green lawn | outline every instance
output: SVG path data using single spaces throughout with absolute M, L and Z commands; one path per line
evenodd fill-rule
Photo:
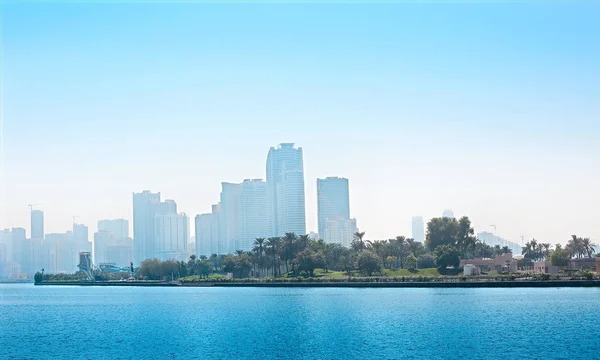
M 430 277 L 434 277 L 441 276 L 436 268 L 428 268 L 426 269 L 418 269 L 414 272 L 412 272 L 407 269 L 384 269 L 383 271 L 385 276 L 396 277 L 416 277 L 421 276 Z

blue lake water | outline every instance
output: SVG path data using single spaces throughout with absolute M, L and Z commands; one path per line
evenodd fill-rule
M 130 287 L 36 287 L 30 284 L 0 285 L 0 359 L 240 359 L 244 358 L 271 359 L 526 359 L 600 359 L 600 289 L 569 288 L 539 289 L 402 289 L 302 288 L 152 288 Z

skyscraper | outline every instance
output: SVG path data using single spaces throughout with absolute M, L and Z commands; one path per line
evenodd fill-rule
M 348 179 L 336 177 L 328 177 L 324 179 L 317 179 L 318 225 L 318 231 L 321 238 L 324 238 L 327 219 L 335 220 L 340 218 L 346 220 L 350 218 L 349 203 L 349 192 Z
M 412 219 L 412 237 L 415 241 L 419 242 L 424 243 L 425 240 L 424 223 L 422 216 L 414 216 Z
M 305 198 L 302 148 L 295 148 L 293 143 L 283 143 L 276 147 L 271 147 L 268 154 L 266 168 L 269 231 L 271 236 L 281 236 L 288 232 L 293 232 L 299 235 L 306 233 L 305 203 Z
M 195 220 L 195 240 L 196 254 L 199 258 L 200 255 L 210 256 L 213 252 L 214 254 L 212 243 L 212 230 L 213 214 L 211 213 L 202 214 L 196 215 Z
M 98 221 L 97 227 L 98 225 L 98 231 L 106 231 L 112 234 L 117 241 L 118 242 L 129 238 L 129 225 L 128 220 L 122 219 L 106 219 Z
M 144 260 L 154 258 L 155 254 L 154 217 L 160 202 L 160 193 L 154 193 L 146 190 L 141 193 L 133 193 L 133 210 L 134 262 L 137 266 Z
M 40 210 L 32 210 L 30 214 L 31 220 L 31 239 L 43 239 L 45 234 L 44 233 L 44 213 Z
M 158 259 L 162 260 L 175 259 L 173 260 L 183 261 L 187 260 L 188 256 L 189 223 L 189 219 L 185 213 L 177 214 L 167 213 L 169 214 L 157 214 L 155 217 L 155 244 L 156 248 L 155 255 Z
M 221 230 L 222 227 L 221 222 L 221 207 L 220 203 L 212 205 L 211 210 L 211 254 L 223 254 L 224 252 L 221 239 L 222 235 Z
M 92 252 L 92 245 L 89 241 L 88 227 L 82 224 L 78 224 L 74 223 L 72 232 L 73 234 L 73 238 L 75 249 L 75 257 L 76 257 L 75 261 L 77 261 L 79 252 Z
M 268 237 L 270 233 L 268 228 L 267 211 L 267 186 L 265 182 L 259 179 L 245 179 L 242 184 L 242 188 L 240 196 L 240 237 L 236 243 L 235 250 L 240 250 L 249 251 L 252 249 L 255 239 Z
M 232 253 L 236 250 L 235 247 L 238 241 L 240 241 L 241 235 L 240 217 L 241 203 L 240 199 L 242 191 L 242 184 L 223 182 L 220 197 L 221 211 L 220 218 L 221 234 L 220 238 L 221 246 L 220 250 L 224 253 Z
M 335 219 L 326 219 L 324 232 L 322 238 L 325 242 L 330 243 L 337 243 L 341 244 L 346 247 L 350 247 L 351 243 L 352 243 L 354 234 L 357 232 L 356 219 L 345 219 L 341 217 Z
M 454 214 L 452 210 L 451 210 L 448 209 L 443 211 L 442 217 L 447 218 L 454 218 Z

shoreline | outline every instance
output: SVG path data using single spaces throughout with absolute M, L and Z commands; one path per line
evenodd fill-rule
M 157 287 L 297 287 L 305 287 L 310 288 L 314 287 L 327 288 L 446 288 L 537 288 L 560 287 L 600 287 L 600 280 L 544 280 L 542 281 L 475 281 L 471 282 L 467 281 L 457 282 L 205 282 L 191 283 L 147 282 L 142 281 L 134 282 L 47 282 L 35 283 L 36 286 L 134 286 Z

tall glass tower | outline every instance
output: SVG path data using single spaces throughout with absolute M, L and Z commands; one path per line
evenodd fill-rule
M 268 154 L 266 168 L 268 215 L 269 228 L 271 236 L 282 236 L 287 232 L 293 232 L 299 235 L 306 234 L 305 197 L 302 148 L 298 148 L 294 147 L 294 143 L 283 143 L 276 147 L 271 147 Z
M 327 220 L 336 220 L 340 218 L 347 221 L 350 217 L 349 208 L 349 192 L 348 179 L 337 177 L 328 177 L 324 179 L 317 179 L 318 223 L 318 231 L 321 238 L 325 237 L 326 223 Z

